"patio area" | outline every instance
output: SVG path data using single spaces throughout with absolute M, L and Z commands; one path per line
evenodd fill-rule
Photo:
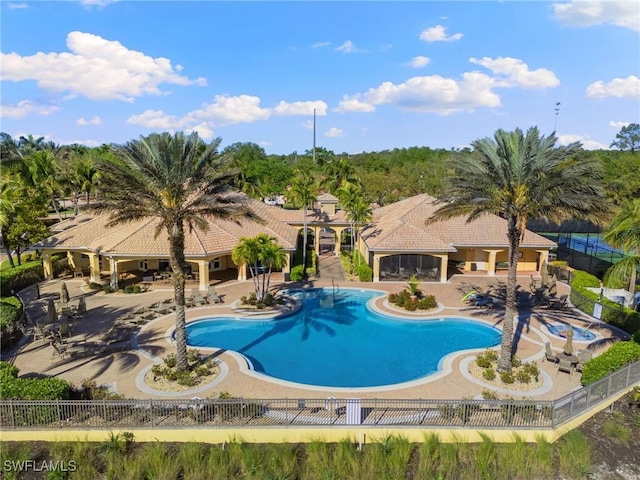
M 174 398 L 213 397 L 224 391 L 234 396 L 254 398 L 315 398 L 340 397 L 415 399 L 420 398 L 455 399 L 480 397 L 488 385 L 470 376 L 466 366 L 477 352 L 464 352 L 447 356 L 439 373 L 403 385 L 361 389 L 331 389 L 319 387 L 294 386 L 251 372 L 240 356 L 230 352 L 222 352 L 218 357 L 228 369 L 227 374 L 212 386 L 192 392 L 158 394 L 140 386 L 139 376 L 146 369 L 175 350 L 168 339 L 174 323 L 174 315 L 160 310 L 145 322 L 133 322 L 121 348 L 113 349 L 105 348 L 105 337 L 123 317 L 133 316 L 145 306 L 169 304 L 174 294 L 170 280 L 153 281 L 148 292 L 137 294 L 114 293 L 108 294 L 89 290 L 82 279 L 49 280 L 39 285 L 39 294 L 35 286 L 19 292 L 27 308 L 28 317 L 34 325 L 41 316 L 46 316 L 49 299 L 58 300 L 62 281 L 66 283 L 70 297 L 69 305 L 74 308 L 82 298 L 87 312 L 77 317 L 68 341 L 94 347 L 79 355 L 57 356 L 47 340 L 27 334 L 20 345 L 8 352 L 3 352 L 3 359 L 13 362 L 24 376 L 56 376 L 79 386 L 85 379 L 108 385 L 112 390 L 129 398 Z M 533 392 L 497 392 L 502 396 L 545 400 L 558 398 L 580 387 L 580 374 L 559 372 L 556 364 L 545 360 L 545 343 L 549 342 L 555 354 L 561 351 L 565 340 L 548 332 L 549 325 L 568 324 L 594 331 L 597 337 L 592 343 L 577 343 L 576 348 L 589 348 L 597 355 L 614 341 L 625 337 L 623 333 L 605 324 L 592 325 L 592 319 L 571 308 L 557 309 L 537 305 L 523 309 L 515 326 L 517 354 L 522 361 L 535 361 L 548 380 L 545 387 Z M 456 275 L 446 284 L 428 282 L 420 286 L 424 293 L 435 295 L 442 308 L 436 313 L 421 316 L 430 318 L 447 316 L 478 319 L 500 327 L 505 312 L 499 300 L 499 292 L 506 281 L 506 276 L 468 275 Z M 187 322 L 216 315 L 243 316 L 232 304 L 253 290 L 252 281 L 241 282 L 229 279 L 216 281 L 216 293 L 224 298 L 224 302 L 191 307 L 186 310 Z M 470 285 L 479 290 L 495 292 L 496 303 L 489 308 L 476 302 L 462 302 L 464 288 Z M 407 287 L 406 282 L 388 281 L 384 283 L 340 283 L 341 288 L 368 288 L 396 293 Z M 383 312 L 415 318 L 417 313 L 401 312 L 388 304 L 385 297 L 375 300 L 375 308 Z M 518 279 L 521 286 L 519 300 L 526 301 L 529 295 L 530 275 L 524 275 Z M 557 295 L 569 294 L 569 288 L 558 282 Z M 331 281 L 311 281 L 313 287 L 331 286 Z M 282 279 L 272 279 L 272 285 L 285 288 L 286 284 L 277 282 Z M 192 290 L 187 286 L 187 297 Z

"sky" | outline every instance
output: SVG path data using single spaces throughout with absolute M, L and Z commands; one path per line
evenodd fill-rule
M 207 141 L 220 137 L 222 147 L 238 142 L 259 143 L 268 154 L 302 153 L 313 147 L 313 115 L 316 111 L 316 146 L 347 154 L 420 146 L 435 148 L 464 148 L 477 139 L 493 136 L 495 130 L 538 127 L 544 136 L 556 131 L 560 145 L 580 141 L 586 149 L 608 148 L 623 125 L 640 122 L 640 4 L 637 0 L 573 2 L 516 1 L 316 2 L 114 1 L 110 0 L 4 1 L 0 1 L 1 83 L 0 130 L 16 137 L 32 134 L 60 144 L 81 143 L 89 146 L 126 142 L 154 132 L 196 131 Z

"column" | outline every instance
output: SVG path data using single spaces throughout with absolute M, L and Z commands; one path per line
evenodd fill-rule
M 318 227 L 314 227 L 314 246 L 315 252 L 318 256 L 320 253 L 320 228 Z
M 46 280 L 50 280 L 53 279 L 53 267 L 52 263 L 51 254 L 49 251 L 43 251 L 42 257 L 43 263 L 44 276 Z
M 374 253 L 373 260 L 373 268 L 372 266 L 373 272 L 373 282 L 379 282 L 380 262 L 380 257 L 379 255 Z
M 238 265 L 238 276 L 237 280 L 240 281 L 246 281 L 247 277 L 246 270 L 246 264 L 242 261 L 239 260 Z
M 282 268 L 283 281 L 289 281 L 290 277 L 291 259 L 292 252 L 287 252 L 285 256 L 285 263 L 283 267 Z
M 118 288 L 118 274 L 117 261 L 114 257 L 110 257 L 110 286 L 113 290 L 117 290 Z
M 76 266 L 75 256 L 74 252 L 68 251 L 67 252 L 67 257 L 68 265 L 71 269 L 75 270 L 77 265 Z
M 441 261 L 440 266 L 440 283 L 447 283 L 448 277 L 447 279 L 448 273 L 448 254 L 444 254 L 440 255 L 434 255 L 435 257 L 440 258 Z
M 89 255 L 90 282 L 100 283 L 100 262 L 98 254 L 94 253 L 89 253 Z
M 496 265 L 496 256 L 498 252 L 497 250 L 484 250 L 489 254 L 488 263 L 487 273 L 490 277 L 495 275 Z
M 334 252 L 336 256 L 340 257 L 341 239 L 341 234 L 344 229 L 342 228 L 334 228 L 335 236 Z
M 207 291 L 209 286 L 209 260 L 198 260 L 199 284 L 199 290 L 203 291 Z
M 549 250 L 536 250 L 539 254 L 538 264 L 537 269 L 538 273 L 542 273 L 542 270 L 543 266 L 548 265 L 548 262 Z

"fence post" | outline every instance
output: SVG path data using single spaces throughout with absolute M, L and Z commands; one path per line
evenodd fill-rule
M 60 400 L 58 399 L 56 399 L 56 407 L 58 419 L 59 427 L 62 428 L 62 421 L 60 405 Z
M 554 400 L 553 402 L 551 420 L 551 427 L 554 428 L 556 427 L 556 414 L 557 400 Z
M 10 398 L 9 403 L 11 420 L 11 423 L 12 429 L 15 429 L 15 417 L 13 405 L 13 402 Z
M 155 416 L 153 408 L 153 400 L 151 399 L 149 399 L 149 406 L 150 422 L 152 427 L 155 426 L 155 421 L 154 423 Z
M 107 410 L 106 401 L 107 400 L 103 399 L 103 414 L 105 425 L 105 427 L 108 426 L 107 414 Z

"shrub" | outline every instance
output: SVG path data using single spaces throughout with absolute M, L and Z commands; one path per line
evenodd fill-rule
M 632 336 L 632 341 L 634 341 L 636 343 L 640 344 L 640 330 L 637 330 Z
M 411 311 L 415 311 L 417 308 L 417 302 L 414 302 L 411 298 L 407 298 L 403 306 L 406 310 Z
M 513 368 L 517 368 L 521 366 L 522 363 L 520 359 L 515 355 L 513 355 L 511 360 L 511 364 Z
M 487 369 L 483 371 L 483 378 L 489 381 L 491 381 L 495 379 L 496 378 L 496 374 L 493 368 L 487 368 Z
M 361 263 L 360 265 L 356 267 L 356 272 L 360 281 L 365 282 L 371 282 L 373 278 L 373 270 L 365 263 Z
M 515 378 L 518 382 L 527 384 L 531 382 L 531 377 L 529 373 L 524 369 L 521 369 L 516 373 Z
M 436 299 L 434 295 L 427 295 L 419 300 L 418 303 L 417 308 L 422 310 L 426 310 L 433 309 L 437 307 L 437 303 Z
M 100 290 L 103 288 L 102 285 L 96 282 L 90 282 L 89 284 L 89 288 L 92 290 Z
M 0 349 L 4 350 L 11 347 L 14 343 L 22 337 L 21 323 L 23 311 L 23 306 L 19 299 L 15 297 L 8 297 L 0 298 Z
M 127 285 L 129 286 L 125 286 L 123 290 L 125 291 L 123 292 L 129 294 L 133 293 L 134 289 L 135 288 L 131 285 Z
M 177 364 L 177 360 L 176 355 L 172 353 L 165 358 L 164 363 L 166 367 L 170 368 L 174 368 Z
M 513 372 L 511 371 L 504 371 L 500 372 L 500 377 L 503 383 L 507 384 L 511 384 L 515 382 L 515 376 Z
M 291 269 L 290 277 L 291 281 L 301 281 L 305 279 L 305 271 L 304 266 L 300 265 L 297 265 Z
M 136 294 L 137 293 L 141 293 L 142 291 L 142 289 L 140 285 L 135 285 L 134 284 L 132 293 Z
M 63 380 L 55 378 L 17 378 L 19 370 L 14 366 L 6 362 L 0 362 L 0 399 L 7 399 L 38 400 L 46 400 L 69 399 L 71 391 L 71 385 L 67 382 Z
M 391 293 L 390 295 L 389 293 L 388 299 L 389 303 L 395 304 L 396 302 L 397 294 L 393 293 Z
M 102 291 L 106 294 L 109 294 L 114 292 L 115 291 L 111 286 L 107 284 L 102 287 Z
M 581 381 L 583 385 L 588 385 L 620 369 L 626 365 L 640 359 L 640 344 L 633 342 L 623 342 L 621 341 L 614 344 L 601 355 L 590 360 L 584 364 Z
M 496 352 L 490 349 L 488 349 L 483 352 L 478 354 L 476 357 L 476 363 L 479 367 L 484 368 L 488 368 L 492 366 L 492 363 L 497 361 L 498 357 Z

